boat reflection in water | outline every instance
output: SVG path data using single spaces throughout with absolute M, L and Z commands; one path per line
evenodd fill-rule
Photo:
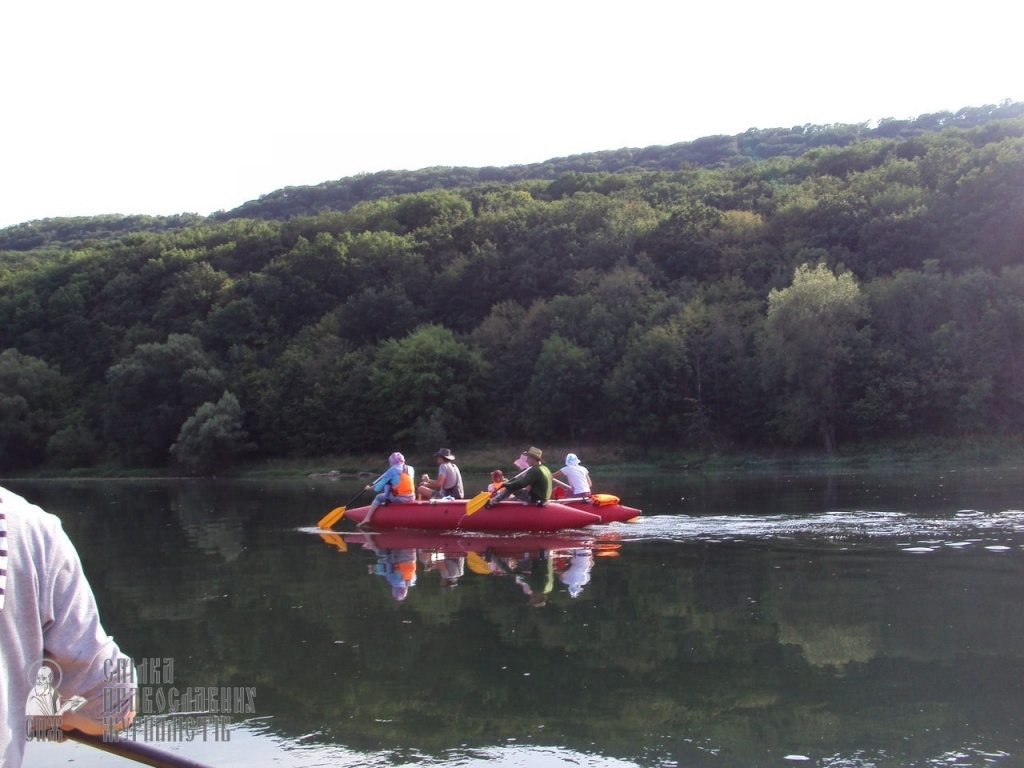
M 557 583 L 564 585 L 570 597 L 578 597 L 589 582 L 596 557 L 617 556 L 620 544 L 609 536 L 511 534 L 506 536 L 457 535 L 414 531 L 385 531 L 373 533 L 349 533 L 321 532 L 320 536 L 328 544 L 343 552 L 371 552 L 376 561 L 367 565 L 367 574 L 384 577 L 395 600 L 404 601 L 419 582 L 420 574 L 437 585 L 443 591 L 454 589 L 466 578 L 476 576 L 494 576 L 506 578 L 517 587 L 529 604 L 538 607 L 544 606 Z

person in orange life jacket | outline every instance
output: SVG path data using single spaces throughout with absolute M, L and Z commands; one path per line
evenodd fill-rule
M 488 486 L 487 490 L 492 494 L 496 493 L 498 491 L 504 486 L 506 479 L 501 469 L 497 469 L 491 472 L 491 482 Z
M 372 534 L 367 534 L 368 544 L 378 557 L 377 564 L 367 566 L 367 573 L 384 576 L 391 588 L 392 597 L 396 600 L 401 601 L 407 597 L 409 589 L 417 583 L 416 549 L 389 549 L 376 547 Z
M 461 473 L 455 462 L 455 458 L 450 449 L 441 447 L 435 455 L 438 466 L 437 479 L 431 480 L 428 474 L 423 474 L 422 483 L 417 492 L 419 498 L 425 500 L 432 498 L 443 498 L 464 499 L 464 487 Z
M 492 498 L 487 501 L 487 506 L 490 507 L 508 497 L 511 493 L 515 493 L 516 497 L 522 501 L 543 506 L 550 500 L 552 488 L 552 477 L 549 469 L 542 463 L 542 451 L 535 447 L 531 447 L 524 453 L 529 466 L 527 470 L 506 483 Z
M 413 501 L 415 497 L 414 476 L 414 468 L 406 464 L 404 455 L 399 452 L 393 452 L 389 458 L 390 468 L 372 484 L 366 485 L 365 490 L 374 490 L 378 492 L 370 506 L 366 515 L 361 523 L 357 527 L 366 527 L 370 525 L 373 515 L 381 505 L 395 501 Z

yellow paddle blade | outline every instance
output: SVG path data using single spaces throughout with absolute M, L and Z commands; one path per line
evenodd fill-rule
M 335 523 L 343 517 L 346 507 L 342 506 L 332 510 L 318 522 L 318 527 L 322 529 L 328 529 Z
M 466 563 L 472 572 L 483 575 L 489 575 L 491 572 L 489 565 L 479 553 L 469 551 L 466 555 Z
M 485 506 L 487 501 L 492 497 L 489 491 L 483 491 L 471 499 L 466 506 L 466 516 L 471 515 L 478 511 Z
M 337 547 L 340 552 L 347 552 L 347 545 L 343 539 L 336 533 L 330 532 L 332 533 L 323 533 L 319 536 L 327 543 Z

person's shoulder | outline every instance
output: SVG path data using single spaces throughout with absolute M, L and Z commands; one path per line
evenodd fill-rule
M 9 547 L 17 547 L 19 551 L 40 553 L 61 551 L 73 549 L 73 545 L 69 541 L 59 517 L 46 511 L 7 489 L 0 487 L 0 511 L 4 515 Z
M 47 512 L 38 506 L 31 503 L 23 497 L 10 491 L 0 485 L 0 512 L 9 520 L 36 527 L 60 527 L 60 520 L 57 516 Z

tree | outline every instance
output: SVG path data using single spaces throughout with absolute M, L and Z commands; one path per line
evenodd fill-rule
M 525 395 L 527 421 L 532 433 L 544 437 L 566 437 L 575 443 L 579 430 L 592 415 L 593 391 L 597 390 L 596 374 L 587 351 L 557 333 L 544 341 Z
M 252 447 L 247 442 L 248 436 L 243 426 L 243 414 L 237 398 L 230 392 L 226 391 L 217 403 L 205 402 L 183 424 L 176 440 L 169 451 L 185 470 L 195 474 L 212 474 L 229 466 Z
M 824 263 L 814 267 L 805 264 L 797 268 L 791 285 L 783 290 L 773 289 L 769 292 L 767 316 L 761 343 L 762 366 L 767 376 L 781 382 L 776 426 L 781 434 L 794 442 L 803 440 L 815 427 L 827 453 L 832 454 L 836 448 L 836 420 L 849 400 L 844 381 L 858 335 L 858 325 L 867 315 L 860 288 L 850 273 L 834 274 Z
M 347 235 L 336 238 L 326 233 L 318 233 L 311 242 L 301 236 L 290 251 L 276 258 L 263 270 L 250 276 L 243 282 L 243 286 L 256 304 L 265 322 L 273 322 L 290 334 L 297 333 L 304 325 L 316 321 L 347 296 L 358 282 L 353 277 L 352 259 L 348 252 L 351 238 Z
M 625 440 L 647 442 L 673 442 L 682 438 L 685 432 L 687 409 L 695 394 L 689 386 L 686 371 L 686 352 L 684 339 L 678 323 L 668 323 L 651 328 L 629 345 L 621 361 L 613 370 L 605 387 L 613 422 Z
M 126 465 L 137 467 L 163 466 L 167 463 L 169 449 L 187 418 L 203 403 L 219 399 L 224 392 L 224 376 L 192 335 L 170 335 L 165 343 L 149 343 L 140 345 L 130 354 L 113 365 L 107 372 L 108 407 L 106 414 L 107 436 Z
M 465 438 L 479 428 L 483 417 L 488 367 L 480 354 L 461 341 L 449 330 L 438 325 L 423 326 L 402 339 L 383 342 L 375 357 L 375 364 L 370 381 L 378 419 L 395 441 L 414 440 L 417 419 L 430 416 L 436 407 L 443 407 L 445 420 L 442 426 L 453 441 Z
M 268 334 L 254 301 L 248 297 L 233 300 L 212 310 L 203 322 L 195 324 L 195 332 L 203 342 L 204 347 L 224 354 L 233 346 L 242 346 L 259 347 L 266 343 Z
M 369 380 L 372 363 L 372 350 L 365 348 L 355 349 L 340 333 L 339 321 L 334 313 L 330 313 L 318 323 L 304 329 L 270 366 L 251 366 L 240 383 L 243 400 L 252 412 L 251 418 L 259 443 L 266 454 L 278 456 L 311 456 L 371 448 L 378 444 L 379 428 Z
M 359 345 L 373 344 L 383 339 L 403 336 L 415 328 L 418 312 L 400 284 L 388 284 L 378 289 L 368 288 L 352 294 L 344 303 L 332 312 L 339 320 L 340 333 L 347 339 Z
M 52 466 L 67 469 L 94 466 L 103 448 L 90 430 L 82 423 L 77 421 L 68 426 L 55 432 L 47 442 L 46 451 L 47 463 Z
M 62 415 L 67 394 L 67 385 L 62 375 L 43 360 L 21 353 L 14 349 L 6 349 L 0 355 L 0 469 L 21 469 L 34 466 L 44 460 L 47 442 L 62 424 Z

